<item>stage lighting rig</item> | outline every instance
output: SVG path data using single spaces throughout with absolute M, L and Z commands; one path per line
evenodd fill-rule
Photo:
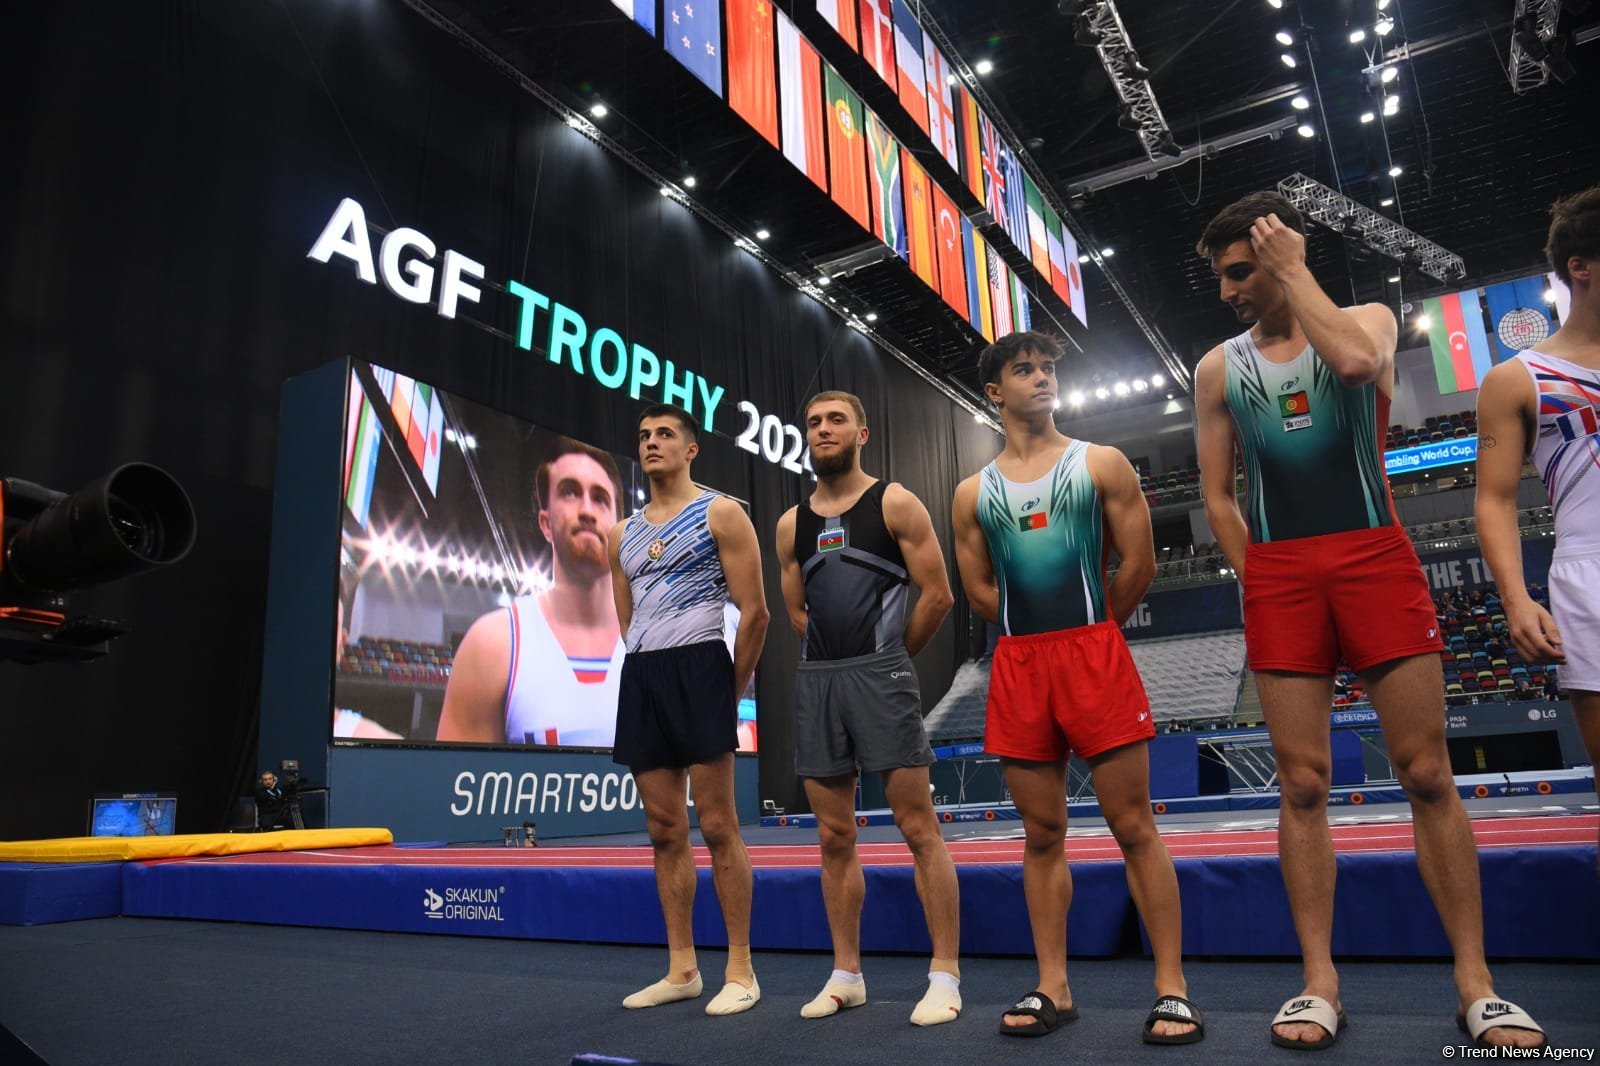
M 1445 283 L 1465 277 L 1465 266 L 1461 257 L 1422 237 L 1409 229 L 1303 174 L 1296 173 L 1279 182 L 1277 190 L 1307 217 L 1384 256 L 1403 263 Z
M 1113 0 L 1098 0 L 1085 6 L 1075 20 L 1074 43 L 1095 48 L 1119 101 L 1119 125 L 1137 134 L 1147 156 L 1151 161 L 1176 155 L 1176 143 L 1148 81 L 1151 72 L 1140 62 Z
M 0 658 L 28 663 L 87 660 L 106 654 L 108 642 L 126 631 L 119 623 L 71 614 L 65 593 L 107 583 L 182 559 L 194 544 L 196 521 L 190 501 L 179 483 L 158 467 L 135 462 L 119 468 L 70 495 L 16 478 L 0 479 Z
M 1563 84 L 1575 75 L 1575 69 L 1565 55 L 1565 40 L 1556 36 L 1562 0 L 1516 0 L 1514 11 L 1507 69 L 1513 93 L 1520 95 L 1545 85 L 1553 74 Z

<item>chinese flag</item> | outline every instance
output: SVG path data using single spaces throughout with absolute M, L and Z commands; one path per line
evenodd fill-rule
M 731 107 L 776 148 L 779 144 L 777 100 L 775 87 L 774 28 L 773 10 L 768 0 L 726 0 L 726 44 L 728 63 L 728 101 Z
M 862 102 L 832 67 L 825 65 L 825 104 L 826 108 L 830 195 L 864 229 L 871 229 L 868 206 L 867 157 L 863 123 L 864 117 Z

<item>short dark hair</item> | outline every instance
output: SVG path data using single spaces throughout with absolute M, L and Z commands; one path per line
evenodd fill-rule
M 1063 356 L 1063 347 L 1059 341 L 1045 333 L 1034 331 L 1021 331 L 1005 335 L 983 349 L 979 357 L 978 365 L 980 386 L 998 381 L 1001 373 L 1006 364 L 1025 352 L 1032 352 L 1057 361 Z
M 692 443 L 698 441 L 698 431 L 692 415 L 686 410 L 676 405 L 662 403 L 649 406 L 641 413 L 638 424 L 642 425 L 643 421 L 650 418 L 670 417 L 679 422 L 685 434 Z
M 1304 236 L 1307 232 L 1304 216 L 1287 198 L 1274 191 L 1260 191 L 1246 195 L 1223 209 L 1207 225 L 1196 246 L 1197 255 L 1208 259 L 1218 254 L 1235 242 L 1249 238 L 1251 227 L 1257 219 L 1273 213 L 1287 226 Z
M 1564 284 L 1571 285 L 1567 261 L 1574 256 L 1585 258 L 1600 258 L 1600 184 L 1552 204 L 1550 211 L 1552 217 L 1545 253 L 1551 267 Z
M 609 476 L 614 488 L 614 506 L 617 516 L 622 517 L 623 491 L 619 469 L 614 458 L 607 452 L 569 437 L 561 436 L 556 439 L 550 452 L 536 470 L 535 511 L 547 509 L 550 497 L 550 471 L 556 461 L 568 454 L 582 454 L 594 460 Z

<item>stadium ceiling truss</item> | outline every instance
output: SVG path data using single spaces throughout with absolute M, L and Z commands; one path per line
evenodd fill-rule
M 1507 70 L 1513 93 L 1520 95 L 1545 85 L 1551 76 L 1550 59 L 1554 50 L 1558 63 L 1561 58 L 1559 46 L 1551 47 L 1556 35 L 1562 0 L 1516 0 L 1514 11 Z
M 1085 43 L 1091 34 L 1094 39 L 1094 47 L 1122 106 L 1121 124 L 1133 127 L 1148 158 L 1153 162 L 1180 152 L 1149 83 L 1149 72 L 1140 62 L 1113 0 L 1096 0 L 1084 6 L 1078 18 L 1077 31 L 1079 39 Z
M 1462 257 L 1417 234 L 1389 218 L 1300 173 L 1294 173 L 1278 183 L 1278 191 L 1307 217 L 1349 238 L 1359 241 L 1373 251 L 1426 274 L 1442 282 L 1456 281 L 1465 276 L 1466 270 Z

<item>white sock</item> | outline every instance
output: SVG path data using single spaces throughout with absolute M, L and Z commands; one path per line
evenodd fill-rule
M 801 1017 L 811 1019 L 828 1017 L 844 1009 L 861 1006 L 867 1002 L 863 975 L 835 969 L 820 993 L 801 1008 Z
M 939 971 L 929 973 L 929 988 L 912 1013 L 910 1019 L 912 1024 L 922 1026 L 936 1025 L 955 1020 L 959 1015 L 962 1005 L 959 989 L 959 979 L 953 975 Z

